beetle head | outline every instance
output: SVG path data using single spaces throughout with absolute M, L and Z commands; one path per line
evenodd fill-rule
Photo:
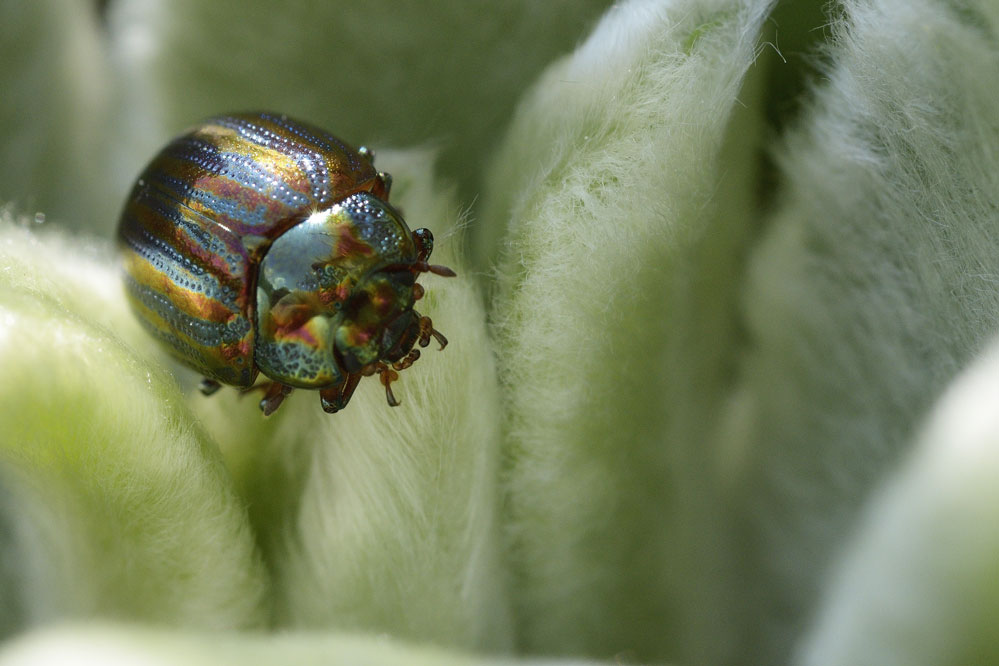
M 412 313 L 413 303 L 422 291 L 414 286 L 418 272 L 432 270 L 425 262 L 433 243 L 429 232 L 411 233 L 397 211 L 373 194 L 361 192 L 348 197 L 328 209 L 313 214 L 275 240 L 261 261 L 258 279 L 256 361 L 262 372 L 276 381 L 303 388 L 319 388 L 342 381 L 346 373 L 368 372 L 377 361 L 405 356 L 419 335 L 419 317 Z

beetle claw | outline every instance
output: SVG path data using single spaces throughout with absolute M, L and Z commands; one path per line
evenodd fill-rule
M 448 344 L 448 339 L 439 331 L 435 329 L 431 329 L 431 334 L 434 338 L 440 345 L 439 350 L 443 350 Z
M 271 382 L 265 385 L 265 393 L 264 397 L 260 402 L 260 408 L 264 416 L 268 416 L 276 411 L 286 397 L 292 392 L 293 388 L 278 382 Z
M 394 407 L 398 406 L 402 403 L 397 400 L 391 389 L 391 382 L 398 380 L 399 376 L 397 372 L 383 363 L 377 363 L 377 371 L 381 382 L 385 388 L 386 396 L 389 406 Z

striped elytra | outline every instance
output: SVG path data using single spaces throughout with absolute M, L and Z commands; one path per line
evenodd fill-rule
M 355 149 L 325 131 L 274 113 L 229 114 L 209 119 L 170 142 L 141 173 L 129 195 L 120 219 L 119 239 L 123 254 L 126 292 L 139 320 L 169 351 L 206 377 L 202 389 L 209 394 L 223 384 L 264 390 L 261 409 L 269 415 L 293 388 L 318 389 L 324 410 L 332 413 L 345 407 L 361 377 L 379 374 L 390 405 L 398 404 L 390 388 L 399 371 L 411 365 L 432 336 L 444 347 L 446 339 L 412 308 L 424 291 L 415 279 L 424 272 L 453 277 L 451 269 L 426 263 L 434 245 L 428 229 L 411 230 L 388 201 L 391 178 L 375 169 L 370 151 Z M 261 372 L 269 381 L 254 384 Z

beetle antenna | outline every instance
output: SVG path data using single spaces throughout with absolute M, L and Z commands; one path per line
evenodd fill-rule
M 456 277 L 457 274 L 450 268 L 442 265 L 435 265 L 429 264 L 425 261 L 418 261 L 413 264 L 413 269 L 419 272 L 429 272 L 444 277 Z

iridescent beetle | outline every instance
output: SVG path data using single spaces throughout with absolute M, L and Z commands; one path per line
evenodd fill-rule
M 390 406 L 398 405 L 390 386 L 400 371 L 410 366 L 433 336 L 443 349 L 448 340 L 412 308 L 424 291 L 415 278 L 423 272 L 452 277 L 451 269 L 427 263 L 434 241 L 429 229 L 410 230 L 399 213 L 387 203 L 391 178 L 373 167 L 371 151 L 353 148 L 320 129 L 274 113 L 220 115 L 197 126 L 167 145 L 143 171 L 129 195 L 120 221 L 119 238 L 124 256 L 126 291 L 141 322 L 175 355 L 205 376 L 201 391 L 210 395 L 223 383 L 249 390 L 261 371 L 268 379 L 260 406 L 265 415 L 273 413 L 293 388 L 318 389 L 323 409 L 332 413 L 346 407 L 361 377 L 379 374 Z

